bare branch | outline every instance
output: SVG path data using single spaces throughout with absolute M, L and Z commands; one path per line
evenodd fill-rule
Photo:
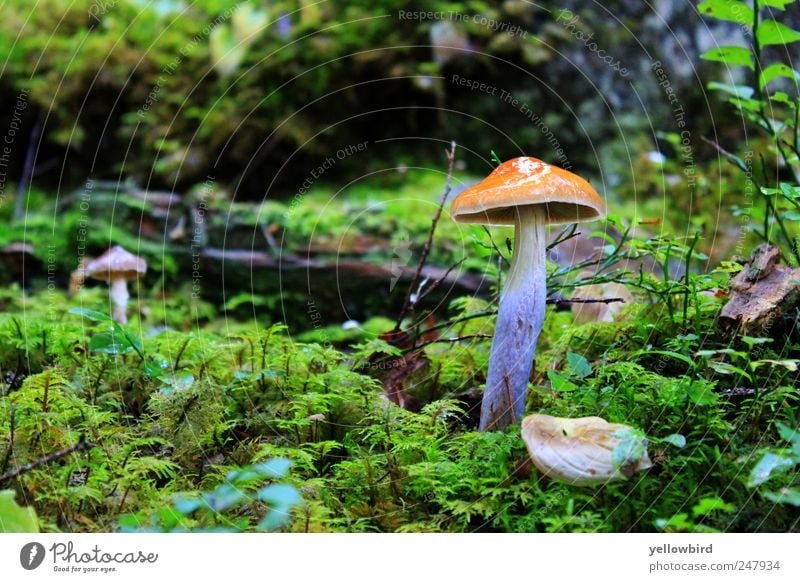
M 427 240 L 422 250 L 415 274 L 410 283 L 403 306 L 397 317 L 396 324 L 393 330 L 395 333 L 401 329 L 402 322 L 412 305 L 412 301 L 411 297 L 419 282 L 420 276 L 432 247 L 435 230 L 452 187 L 452 180 L 455 158 L 456 143 L 452 140 L 450 149 L 447 153 L 448 167 L 445 189 L 436 213 L 433 219 Z
M 442 277 L 438 279 L 423 293 L 419 295 L 416 302 L 418 302 L 422 300 L 439 286 L 450 274 L 453 270 L 461 265 L 466 259 L 462 259 L 457 262 L 449 267 Z
M 18 477 L 35 469 L 41 466 L 58 460 L 69 455 L 74 452 L 86 450 L 91 448 L 92 444 L 87 441 L 83 433 L 76 444 L 60 450 L 40 458 L 25 465 L 19 467 L 0 476 L 0 483 Z

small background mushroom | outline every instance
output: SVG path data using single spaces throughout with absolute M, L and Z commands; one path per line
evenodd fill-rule
M 121 324 L 127 323 L 127 305 L 129 298 L 129 294 L 127 286 L 127 281 L 137 279 L 147 271 L 147 264 L 145 260 L 132 254 L 120 246 L 115 245 L 98 258 L 85 265 L 84 276 L 110 283 L 110 296 L 113 303 L 112 319 Z

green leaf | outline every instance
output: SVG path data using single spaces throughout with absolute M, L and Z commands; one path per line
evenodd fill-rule
M 750 366 L 753 370 L 760 366 L 767 365 L 775 367 L 776 366 L 785 368 L 788 370 L 793 372 L 798 370 L 798 363 L 800 363 L 800 360 L 779 360 L 765 359 L 751 362 Z
M 670 444 L 678 448 L 684 448 L 686 444 L 686 439 L 683 435 L 676 433 L 663 438 L 662 441 L 668 444 Z
M 103 332 L 95 334 L 91 339 L 89 343 L 89 351 L 99 353 L 105 353 L 113 355 L 121 355 L 129 353 L 133 349 L 129 342 L 120 334 L 113 332 Z
M 741 339 L 745 344 L 752 348 L 753 346 L 773 342 L 772 338 L 757 337 L 747 336 L 742 336 Z
M 732 505 L 724 502 L 721 498 L 703 498 L 693 507 L 692 512 L 695 517 L 705 516 L 714 511 L 722 511 L 728 513 L 735 511 L 735 507 Z
M 579 354 L 568 352 L 566 357 L 571 371 L 575 376 L 586 377 L 592 373 L 592 367 L 586 358 Z
M 780 437 L 792 444 L 793 452 L 800 458 L 800 428 L 792 428 L 782 423 L 778 423 L 777 425 Z
M 770 95 L 769 94 L 769 99 L 781 103 L 788 105 L 792 108 L 796 108 L 796 103 L 790 98 L 788 94 L 782 91 L 778 91 Z
M 777 45 L 783 45 L 800 40 L 800 32 L 796 31 L 781 23 L 771 19 L 764 19 L 759 25 L 756 35 L 756 39 L 760 46 Z
M 754 17 L 754 13 L 751 7 L 739 0 L 707 0 L 696 7 L 701 14 L 715 18 L 744 25 L 748 25 L 752 24 Z
M 711 404 L 715 401 L 715 394 L 710 385 L 699 382 L 693 383 L 687 388 L 687 394 L 693 403 L 699 406 L 703 406 Z
M 752 470 L 748 482 L 748 486 L 751 487 L 759 485 L 767 481 L 772 477 L 774 473 L 779 473 L 787 471 L 795 466 L 796 460 L 788 456 L 767 451 L 761 459 Z
M 0 493 L 0 533 L 39 533 L 39 528 L 38 519 L 35 510 L 31 507 L 22 507 L 17 504 L 14 498 L 16 493 L 12 490 L 2 490 Z
M 676 352 L 663 350 L 641 350 L 634 353 L 631 357 L 637 357 L 643 355 L 659 355 L 671 357 L 681 361 L 693 368 L 697 365 L 690 357 Z
M 236 487 L 228 483 L 224 483 L 211 492 L 204 495 L 203 499 L 210 509 L 218 512 L 223 511 L 243 501 L 247 497 L 243 491 Z
M 710 361 L 708 364 L 711 369 L 720 374 L 726 375 L 737 374 L 746 378 L 752 383 L 752 377 L 744 370 L 736 366 L 724 362 Z
M 684 513 L 679 513 L 668 519 L 662 518 L 655 520 L 654 524 L 658 529 L 665 530 L 671 530 L 686 531 L 692 528 L 693 524 L 688 519 L 688 514 Z
M 225 24 L 221 24 L 213 28 L 209 36 L 209 47 L 212 60 L 212 64 L 222 78 L 229 76 L 237 70 L 245 54 L 247 48 L 244 44 L 238 43 L 234 37 L 233 31 L 231 27 Z
M 797 186 L 784 182 L 780 182 L 780 189 L 781 193 L 787 200 L 794 201 L 800 198 L 800 190 Z
M 707 85 L 710 90 L 716 90 L 724 92 L 737 98 L 748 99 L 754 95 L 754 88 L 744 85 L 733 85 L 715 82 L 711 82 Z
M 776 503 L 788 504 L 796 507 L 800 507 L 800 489 L 787 487 L 774 492 L 765 492 L 764 497 Z
M 182 496 L 176 496 L 173 502 L 175 510 L 184 516 L 188 516 L 190 515 L 199 509 L 206 506 L 205 501 L 200 498 L 189 498 Z
M 115 323 L 111 317 L 101 312 L 85 308 L 71 308 L 68 312 L 72 314 L 80 315 L 85 317 L 93 321 L 107 323 Z
M 299 503 L 302 498 L 296 488 L 290 485 L 284 484 L 274 484 L 263 488 L 258 492 L 257 497 L 259 500 L 275 507 L 290 508 Z
M 291 460 L 280 458 L 276 458 L 254 466 L 251 468 L 265 478 L 278 479 L 284 476 L 292 465 Z
M 150 519 L 154 524 L 157 523 L 161 526 L 162 531 L 173 531 L 179 524 L 181 517 L 187 517 L 177 511 L 177 509 L 170 506 L 166 506 L 157 511 L 155 515 Z M 158 533 L 156 530 L 152 533 Z
M 549 379 L 551 382 L 553 390 L 560 392 L 569 392 L 578 390 L 579 387 L 554 370 L 548 370 L 547 374 Z
M 644 440 L 644 436 L 638 431 L 634 429 L 623 429 L 614 434 L 619 440 L 619 442 L 612 451 L 612 464 L 617 469 L 629 465 L 638 463 L 642 458 L 646 451 Z
M 288 523 L 291 517 L 291 509 L 298 504 L 302 499 L 298 491 L 293 486 L 282 484 L 274 484 L 266 487 L 260 490 L 257 495 L 258 499 L 269 505 L 270 509 L 266 516 L 259 522 L 258 529 L 265 531 L 271 531 L 279 528 Z
M 745 66 L 754 70 L 754 61 L 752 53 L 750 49 L 744 47 L 734 46 L 721 46 L 708 51 L 702 54 L 700 57 L 706 60 L 725 63 L 730 66 Z
M 766 6 L 779 9 L 780 10 L 784 10 L 787 5 L 792 3 L 796 0 L 761 0 L 760 4 L 763 6 Z
M 137 336 L 129 332 L 123 328 L 120 328 L 123 334 L 125 339 L 133 349 L 140 353 L 142 352 L 143 346 L 141 339 Z
M 289 513 L 282 512 L 276 508 L 271 508 L 268 512 L 266 516 L 259 521 L 257 528 L 260 531 L 273 531 L 278 529 L 287 523 L 290 517 Z
M 144 371 L 147 376 L 153 380 L 157 380 L 161 378 L 165 371 L 168 367 L 164 361 L 160 361 L 153 359 L 147 361 L 144 365 Z
M 761 71 L 759 79 L 759 85 L 762 90 L 772 81 L 779 78 L 788 78 L 796 81 L 798 76 L 796 71 L 792 68 L 782 63 L 775 63 L 768 66 Z

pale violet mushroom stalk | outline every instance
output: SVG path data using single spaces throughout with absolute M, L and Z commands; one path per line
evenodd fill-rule
M 524 411 L 527 388 L 538 339 L 544 322 L 546 301 L 546 242 L 545 238 L 546 212 L 544 205 L 520 207 L 516 209 L 514 253 L 511 264 L 500 299 L 480 420 L 480 430 L 490 430 L 496 425 L 506 425 L 518 420 Z
M 515 225 L 515 239 L 511 268 L 501 293 L 485 388 L 481 408 L 480 431 L 499 430 L 519 420 L 524 412 L 529 380 L 538 339 L 544 322 L 546 298 L 546 228 L 548 224 L 570 223 L 600 218 L 605 212 L 603 201 L 591 185 L 580 177 L 534 158 L 522 157 L 505 162 L 480 183 L 462 192 L 452 203 L 451 216 L 458 222 L 498 225 Z

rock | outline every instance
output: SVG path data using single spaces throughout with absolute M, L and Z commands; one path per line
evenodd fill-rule
M 784 325 L 784 318 L 789 315 L 800 300 L 800 270 L 779 264 L 780 252 L 778 248 L 768 244 L 763 244 L 755 249 L 745 268 L 731 280 L 730 300 L 723 308 L 719 317 L 719 326 L 725 332 L 731 334 L 736 333 L 755 336 L 765 336 L 778 333 Z

